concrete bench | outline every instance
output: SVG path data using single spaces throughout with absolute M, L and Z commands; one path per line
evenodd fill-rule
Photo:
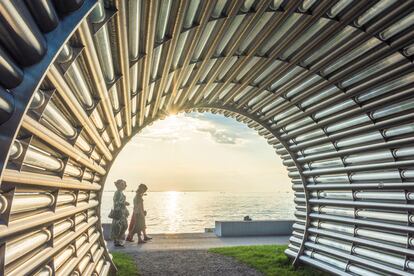
M 215 221 L 215 234 L 220 237 L 226 237 L 249 236 L 284 236 L 292 234 L 292 226 L 294 222 L 293 220 L 253 220 L 251 221 Z

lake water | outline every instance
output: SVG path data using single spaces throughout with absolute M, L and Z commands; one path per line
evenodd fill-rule
M 148 213 L 146 219 L 148 233 L 181 233 L 204 232 L 204 228 L 213 228 L 215 220 L 242 220 L 244 216 L 249 215 L 253 220 L 274 219 L 293 219 L 294 207 L 293 196 L 293 192 L 289 191 L 274 191 L 276 192 L 254 193 L 209 192 L 149 192 L 144 198 L 144 206 Z M 109 224 L 112 220 L 107 217 L 113 205 L 112 197 L 114 192 L 104 192 L 102 200 L 102 221 Z M 131 204 L 129 208 L 132 215 L 132 208 L 134 192 L 125 192 L 127 199 Z

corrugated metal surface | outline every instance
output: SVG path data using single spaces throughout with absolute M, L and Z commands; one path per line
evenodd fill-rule
M 130 137 L 152 122 L 174 112 L 193 111 L 219 113 L 245 123 L 266 139 L 283 159 L 291 178 L 296 197 L 296 222 L 287 252 L 295 264 L 303 262 L 339 275 L 408 275 L 414 272 L 413 230 L 414 144 L 413 109 L 414 2 L 385 0 L 294 1 L 242 0 L 238 1 L 160 0 L 155 1 L 125 0 L 98 2 L 90 0 L 72 1 L 34 1 L 28 5 L 21 1 L 3 1 L 0 5 L 0 156 L 3 169 L 0 200 L 0 241 L 1 273 L 12 275 L 35 274 L 56 275 L 106 275 L 113 267 L 102 236 L 99 218 L 100 197 L 106 174 L 116 156 Z

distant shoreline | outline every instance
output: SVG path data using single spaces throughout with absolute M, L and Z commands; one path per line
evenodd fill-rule
M 284 192 L 290 192 L 293 190 L 280 191 L 282 190 L 263 191 L 220 191 L 202 190 L 187 190 L 183 191 L 151 191 L 147 193 L 167 193 L 171 192 L 178 193 L 199 192 L 221 193 L 244 193 L 261 194 L 269 192 L 273 193 Z M 102 192 L 107 193 L 112 192 L 112 193 L 116 191 L 117 190 L 105 190 Z M 126 190 L 128 191 L 123 191 L 126 192 L 135 192 L 135 190 Z

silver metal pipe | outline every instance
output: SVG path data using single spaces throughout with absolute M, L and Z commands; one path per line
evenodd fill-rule
M 41 208 L 45 208 L 51 206 L 55 201 L 55 199 L 53 195 L 49 193 L 29 193 L 25 194 L 16 194 L 13 199 L 11 210 L 12 214 L 24 212 L 34 210 Z
M 52 125 L 53 129 L 57 130 L 68 139 L 73 139 L 77 135 L 77 131 L 69 121 L 62 113 L 52 101 L 50 101 L 44 110 L 42 114 L 42 120 L 46 121 L 47 124 Z M 44 98 L 43 92 L 39 90 L 35 93 L 32 104 L 34 103 L 36 105 L 41 103 L 37 100 Z
M 140 19 L 141 7 L 141 1 L 128 1 L 128 33 L 129 57 L 132 61 L 133 60 L 137 59 L 139 55 L 139 39 L 140 23 L 141 17 Z M 133 87 L 132 85 L 131 88 Z
M 167 24 L 171 7 L 172 1 L 170 0 L 161 0 L 159 11 L 157 19 L 157 21 L 155 33 L 155 41 L 159 43 L 161 43 L 164 39 L 166 32 Z
M 17 0 L 12 0 L 8 1 L 1 1 L 0 4 L 0 40 L 3 46 L 5 46 L 14 59 L 22 66 L 30 66 L 40 61 L 44 55 L 47 49 L 46 41 L 26 6 L 24 2 Z
M 102 0 L 98 0 L 98 1 L 95 7 L 90 14 L 89 17 L 92 23 L 100 23 L 104 21 L 106 15 L 105 10 L 104 1 Z
M 0 84 L 5 87 L 3 88 L 10 89 L 16 87 L 22 82 L 23 78 L 23 71 L 9 55 L 0 45 L 0 74 L 3 78 L 0 78 Z
M 58 270 L 75 252 L 75 247 L 74 249 L 73 245 L 70 245 L 65 249 L 58 255 L 54 258 L 55 269 Z
M 111 99 L 112 106 L 114 110 L 118 111 L 120 108 L 118 93 L 118 90 L 116 86 L 115 85 L 111 87 L 108 92 Z
M 26 154 L 24 159 L 24 163 L 35 167 L 52 171 L 61 171 L 63 168 L 63 162 L 59 159 L 56 158 L 41 151 L 40 151 L 32 146 L 29 146 L 26 152 Z M 12 155 L 11 158 L 13 158 Z
M 64 44 L 62 47 L 60 52 L 56 59 L 58 63 L 64 63 L 68 62 L 72 59 L 73 55 L 73 53 L 72 49 L 68 44 Z
M 71 64 L 71 66 L 67 71 L 65 77 L 81 104 L 83 105 L 85 109 L 89 110 L 89 109 L 93 108 L 94 104 L 91 93 L 89 89 L 89 87 L 86 81 L 83 76 L 82 72 L 76 60 Z
M 1 124 L 7 121 L 12 115 L 14 111 L 14 97 L 9 93 L 0 87 L 0 124 Z
M 69 219 L 67 219 L 63 221 L 55 224 L 54 223 L 53 232 L 54 237 L 56 237 L 65 232 L 69 229 L 73 227 L 74 225 L 74 224 L 73 220 Z
M 12 243 L 6 245 L 5 260 L 5 264 L 8 264 L 19 258 L 47 242 L 51 238 L 51 234 L 49 230 L 44 229 L 44 230 L 34 233 L 31 235 Z

